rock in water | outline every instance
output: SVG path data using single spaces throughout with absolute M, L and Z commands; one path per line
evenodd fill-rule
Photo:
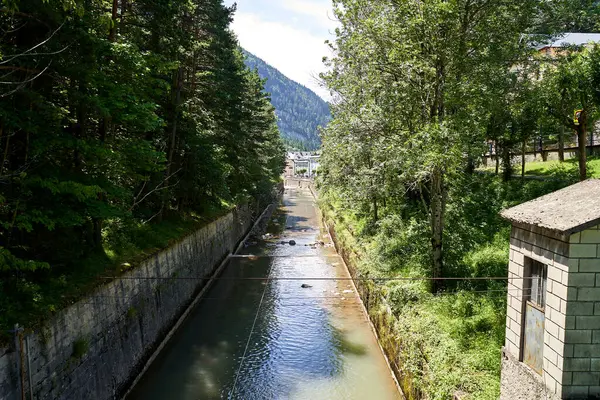
M 302 284 L 301 287 L 304 288 L 310 288 L 313 286 L 306 284 Z
M 296 245 L 296 242 L 294 240 L 290 240 L 289 243 L 289 245 Z

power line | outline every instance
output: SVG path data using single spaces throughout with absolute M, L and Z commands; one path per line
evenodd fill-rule
M 348 277 L 216 277 L 212 280 L 235 281 L 293 281 L 300 280 L 317 281 L 321 280 L 326 281 L 499 281 L 526 280 L 539 279 L 535 277 L 354 277 L 356 278 Z M 119 279 L 136 280 L 207 280 L 211 277 L 181 277 L 177 276 L 167 277 L 156 277 L 150 276 L 130 277 L 107 276 L 99 278 L 113 280 Z
M 427 293 L 417 294 L 427 298 L 427 296 L 436 297 L 453 296 L 463 294 L 489 295 L 493 293 L 493 297 L 503 297 L 507 296 L 518 299 L 523 298 L 529 298 L 530 294 L 533 289 L 500 289 L 496 290 L 493 289 L 489 290 L 464 290 L 449 292 L 443 292 L 431 294 Z M 340 303 L 317 303 L 293 304 L 296 305 L 317 305 L 330 304 L 349 305 L 350 301 L 356 301 L 361 302 L 363 301 L 359 294 L 353 291 L 352 293 L 346 293 L 346 297 L 343 292 L 336 296 L 292 296 L 276 297 L 273 302 L 280 306 L 289 306 L 289 304 L 282 304 L 277 302 L 281 300 L 328 300 L 337 299 Z M 142 294 L 138 294 L 134 296 L 112 296 L 108 295 L 98 296 L 92 299 L 92 301 L 78 304 L 87 305 L 112 304 L 118 299 L 127 300 L 135 299 Z M 202 300 L 246 300 L 241 296 L 221 296 L 219 297 L 203 297 Z M 511 291 L 517 292 L 517 295 L 511 294 Z

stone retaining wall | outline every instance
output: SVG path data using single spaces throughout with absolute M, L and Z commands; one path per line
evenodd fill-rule
M 0 348 L 0 400 L 20 399 L 19 377 L 24 376 L 25 388 L 29 385 L 28 376 L 30 372 L 33 398 L 38 400 L 53 399 L 99 400 L 112 399 L 121 395 L 157 345 L 219 264 L 234 248 L 251 226 L 254 212 L 248 207 L 240 207 L 181 240 L 171 247 L 158 253 L 121 277 L 97 289 L 94 293 L 60 312 L 39 330 L 29 336 L 29 359 L 32 371 L 26 371 L 27 357 L 23 354 L 24 368 L 19 371 L 16 366 L 21 358 L 14 348 Z

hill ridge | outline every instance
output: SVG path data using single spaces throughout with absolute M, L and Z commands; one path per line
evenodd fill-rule
M 261 78 L 266 79 L 265 89 L 271 96 L 271 102 L 275 108 L 279 127 L 282 137 L 288 149 L 309 151 L 320 148 L 321 143 L 317 127 L 326 125 L 331 117 L 328 103 L 307 87 L 289 78 L 273 66 L 246 50 L 242 49 L 245 57 L 245 63 L 249 68 L 257 70 Z

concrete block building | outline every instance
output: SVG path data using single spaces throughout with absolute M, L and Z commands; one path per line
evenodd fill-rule
M 508 284 L 506 336 L 502 365 L 501 399 L 575 399 L 600 398 L 600 180 L 588 180 L 501 212 L 502 216 L 512 222 Z

